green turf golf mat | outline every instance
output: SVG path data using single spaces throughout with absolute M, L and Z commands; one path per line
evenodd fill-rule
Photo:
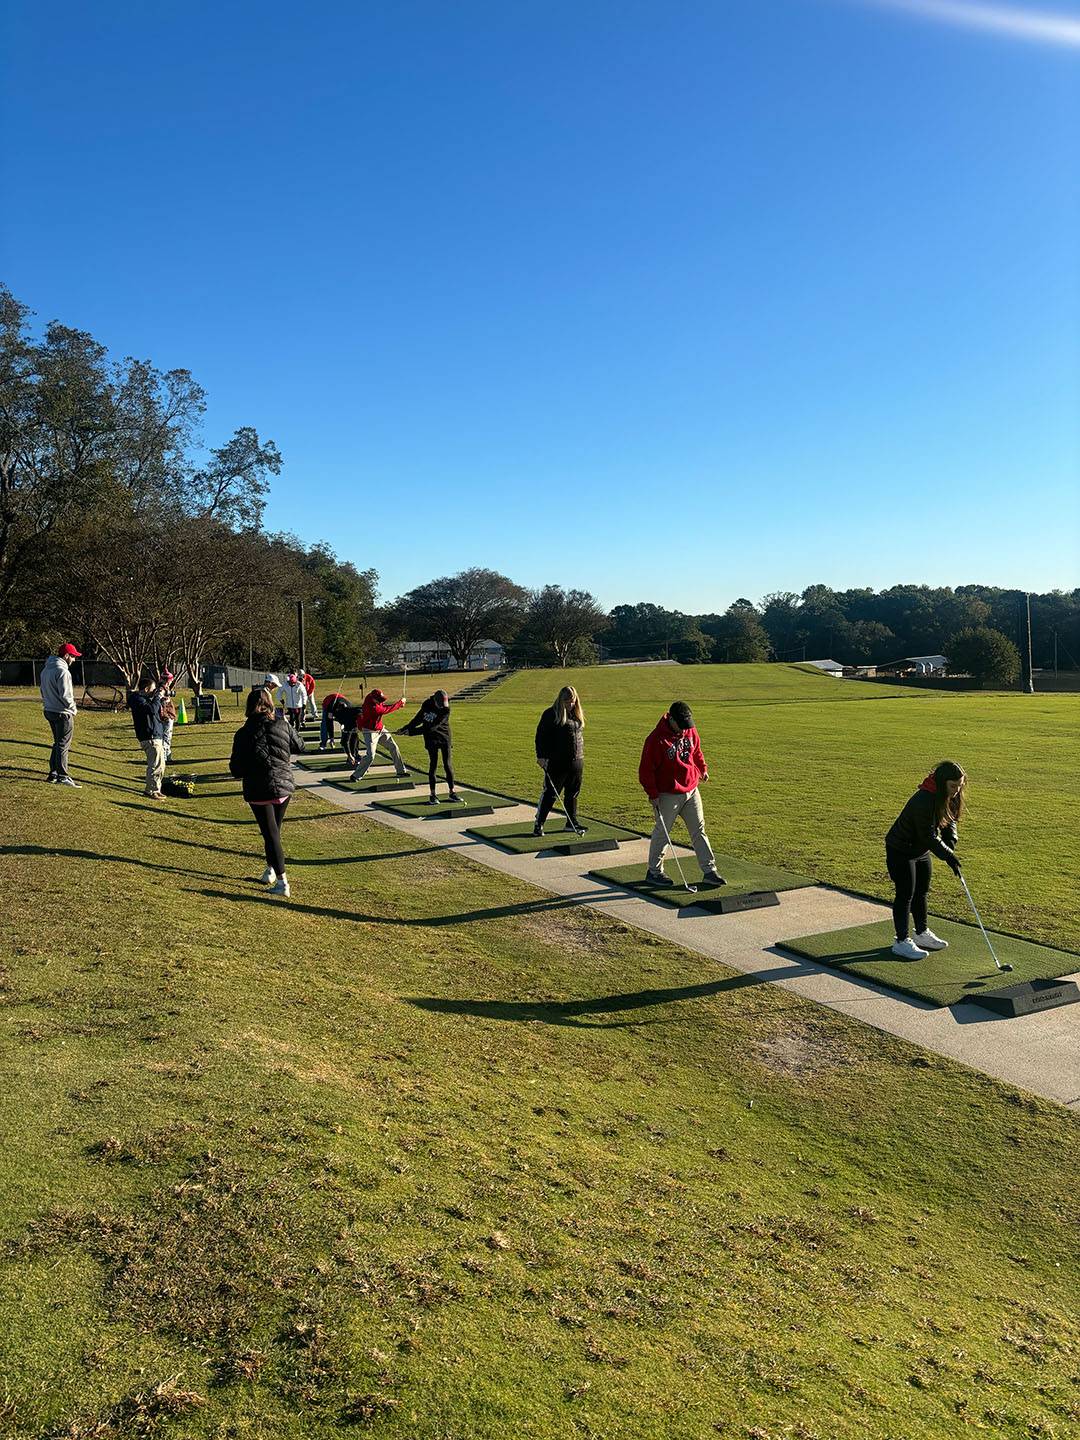
M 546 827 L 544 836 L 533 835 L 533 820 L 518 823 L 479 827 L 470 827 L 465 831 L 468 835 L 512 853 L 588 853 L 590 849 L 615 849 L 619 843 L 641 838 L 634 832 L 595 820 L 582 820 L 586 833 L 580 836 L 573 831 L 564 829 L 564 822 L 558 820 Z
M 647 881 L 645 863 L 589 871 L 591 876 L 633 890 L 672 906 L 696 905 L 717 910 L 741 897 L 757 894 L 769 895 L 779 891 L 813 886 L 815 882 L 811 878 L 773 867 L 722 854 L 716 856 L 717 869 L 727 883 L 719 889 L 702 889 L 694 895 L 683 888 L 675 863 L 669 856 L 664 869 L 674 884 L 670 887 L 655 887 Z M 689 885 L 699 885 L 704 874 L 696 860 L 680 854 L 680 864 Z M 757 908 L 751 902 L 740 905 L 731 904 L 731 908 Z M 773 903 L 764 899 L 763 904 Z
M 415 798 L 374 802 L 373 808 L 382 809 L 407 818 L 436 819 L 494 813 L 495 809 L 513 806 L 516 802 L 498 796 L 462 789 L 457 792 L 460 803 L 450 804 L 445 795 L 437 796 L 437 805 L 431 805 L 427 795 Z
M 930 953 L 924 961 L 906 961 L 890 954 L 894 935 L 891 919 L 821 934 L 779 940 L 780 948 L 828 966 L 914 996 L 941 1008 L 976 996 L 981 992 L 1029 980 L 1057 978 L 1080 971 L 1080 956 L 989 930 L 999 961 L 1013 965 L 1012 973 L 997 971 L 978 927 L 931 916 L 930 927 L 939 937 L 949 942 L 949 949 Z
M 356 782 L 348 778 L 338 779 L 327 779 L 322 782 L 343 790 L 356 793 L 369 793 L 413 788 L 424 782 L 424 777 L 411 775 L 399 778 L 392 772 L 380 774 L 370 771 Z
M 340 750 L 334 751 L 320 752 L 316 749 L 307 751 L 296 757 L 296 764 L 303 768 L 315 771 L 332 771 L 336 769 L 351 771 L 354 767 L 352 762 Z M 392 763 L 389 757 L 379 756 L 370 769 L 374 769 L 379 765 L 393 769 Z

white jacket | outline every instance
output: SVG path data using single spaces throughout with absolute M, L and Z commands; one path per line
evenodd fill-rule
M 307 692 L 302 682 L 298 681 L 294 684 L 284 683 L 276 693 L 276 702 L 286 709 L 302 709 L 306 706 L 307 698 Z
M 48 658 L 41 672 L 40 687 L 44 711 L 48 712 L 74 716 L 77 712 L 69 664 L 57 655 L 53 655 Z

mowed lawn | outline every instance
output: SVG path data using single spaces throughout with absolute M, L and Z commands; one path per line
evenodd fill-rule
M 36 704 L 0 703 L 0 957 L 0 1435 L 64 1440 L 123 1440 L 135 1436 L 271 1439 L 367 1434 L 413 1440 L 590 1436 L 613 1440 L 876 1440 L 975 1435 L 1065 1437 L 1077 1428 L 1077 1117 L 626 927 L 304 794 L 286 822 L 293 902 L 270 901 L 253 881 L 263 864 L 246 810 L 223 773 L 233 725 L 177 731 L 177 768 L 201 775 L 197 799 L 159 804 L 140 797 L 142 762 L 125 716 L 80 715 L 73 760 L 80 792 L 41 784 L 47 736 Z M 912 702 L 834 710 L 900 711 Z
M 1017 693 L 935 692 L 837 680 L 793 666 L 730 666 L 523 671 L 478 703 L 463 702 L 453 713 L 455 759 L 462 780 L 529 796 L 540 793 L 532 741 L 537 719 L 565 679 L 578 686 L 586 709 L 586 765 L 582 812 L 637 829 L 651 826 L 651 812 L 636 779 L 642 741 L 674 698 L 691 703 L 711 773 L 703 794 L 710 837 L 716 849 L 809 874 L 821 881 L 887 899 L 891 893 L 884 867 L 884 834 L 911 792 L 940 759 L 956 759 L 970 775 L 969 806 L 960 841 L 969 883 L 986 922 L 1027 937 L 1080 951 L 1080 695 L 1028 696 Z M 963 891 L 944 867 L 935 866 L 932 909 L 957 919 L 972 919 Z M 416 764 L 424 755 L 419 742 L 404 741 L 406 755 Z

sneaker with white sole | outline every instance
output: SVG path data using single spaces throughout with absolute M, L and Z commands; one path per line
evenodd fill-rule
M 914 935 L 914 942 L 925 951 L 936 951 L 948 948 L 949 942 L 940 938 L 932 930 L 927 929 Z
M 898 957 L 906 960 L 915 961 L 927 958 L 928 952 L 920 947 L 915 941 L 910 938 L 895 941 L 891 948 L 892 953 Z
M 289 898 L 290 894 L 289 882 L 285 876 L 280 876 L 275 883 L 270 889 L 269 894 Z
M 71 776 L 60 776 L 55 783 L 71 788 L 82 788 L 79 782 L 76 782 Z
M 276 871 L 271 866 L 267 865 L 260 879 L 260 883 L 268 885 L 273 885 L 277 879 Z

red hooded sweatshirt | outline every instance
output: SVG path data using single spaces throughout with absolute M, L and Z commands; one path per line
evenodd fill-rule
M 383 729 L 383 717 L 401 708 L 404 702 L 400 700 L 392 704 L 385 703 L 386 698 L 382 690 L 371 690 L 363 701 L 360 719 L 360 728 L 365 730 L 378 731 Z
M 650 800 L 655 800 L 661 793 L 677 793 L 684 794 L 692 792 L 708 774 L 697 730 L 692 727 L 675 736 L 665 715 L 645 741 L 639 767 L 639 779 Z

